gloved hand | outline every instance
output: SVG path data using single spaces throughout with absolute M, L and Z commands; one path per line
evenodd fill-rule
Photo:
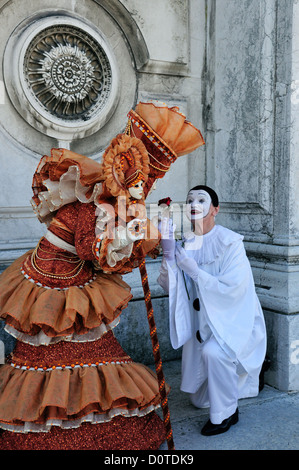
M 177 245 L 175 253 L 177 265 L 179 267 L 196 282 L 197 279 L 200 271 L 198 266 L 196 262 L 193 258 L 188 257 L 185 250 L 181 246 Z
M 161 240 L 161 246 L 163 251 L 163 255 L 167 261 L 174 261 L 175 257 L 175 252 L 176 242 L 174 236 L 175 227 L 173 224 L 171 219 L 164 217 L 166 218 L 162 218 L 161 222 L 159 222 L 158 228 L 160 232 L 162 237 Z

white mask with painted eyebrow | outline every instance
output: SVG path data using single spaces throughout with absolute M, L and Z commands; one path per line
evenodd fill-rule
M 210 195 L 206 191 L 202 190 L 193 190 L 188 193 L 186 204 L 187 204 L 187 216 L 189 220 L 197 220 L 205 217 L 209 214 L 210 206 L 212 201 Z
M 138 183 L 128 189 L 129 192 L 132 197 L 139 200 L 142 199 L 143 195 L 143 181 L 139 181 Z

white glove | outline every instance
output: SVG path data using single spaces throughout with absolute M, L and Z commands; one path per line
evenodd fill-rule
M 196 262 L 193 258 L 188 257 L 185 250 L 180 246 L 179 245 L 176 247 L 176 251 L 175 253 L 177 265 L 179 267 L 188 275 L 195 281 L 196 281 L 200 272 L 200 270 Z
M 173 224 L 171 219 L 164 217 L 159 223 L 158 227 L 162 237 L 160 242 L 162 247 L 163 253 L 164 258 L 168 261 L 173 261 L 175 258 L 175 252 L 176 242 L 174 236 L 175 227 Z

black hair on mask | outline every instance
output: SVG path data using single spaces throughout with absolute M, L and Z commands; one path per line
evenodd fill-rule
M 218 207 L 219 205 L 219 201 L 217 193 L 211 188 L 207 186 L 203 185 L 199 185 L 190 189 L 189 192 L 193 190 L 203 190 L 207 192 L 210 196 L 214 207 Z

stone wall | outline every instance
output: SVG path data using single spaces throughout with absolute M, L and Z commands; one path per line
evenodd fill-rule
M 298 47 L 299 7 L 298 2 L 268 0 L 264 1 L 256 0 L 208 0 L 206 78 L 206 149 L 207 183 L 218 189 L 221 203 L 218 221 L 230 228 L 244 234 L 246 248 L 253 269 L 257 291 L 265 313 L 268 333 L 268 352 L 273 363 L 266 379 L 273 385 L 283 390 L 299 390 L 298 360 L 297 355 L 299 341 L 299 261 L 298 172 L 299 168 L 298 137 Z

